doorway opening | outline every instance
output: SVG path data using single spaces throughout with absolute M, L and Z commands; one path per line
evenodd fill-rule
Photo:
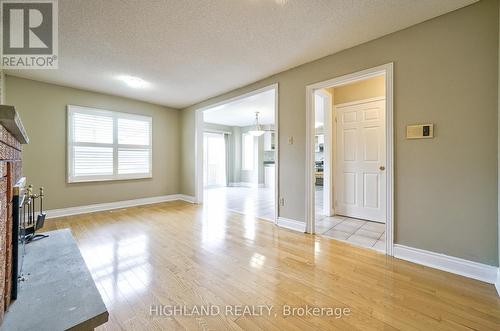
M 250 216 L 274 222 L 277 218 L 277 139 L 277 85 L 273 85 L 196 111 L 196 135 L 197 139 L 196 158 L 196 199 L 198 203 L 203 202 L 206 208 L 210 208 L 218 210 L 230 210 Z
M 308 154 L 307 167 L 307 231 L 392 255 L 393 237 L 393 186 L 392 108 L 392 64 L 382 66 L 312 85 L 307 87 Z

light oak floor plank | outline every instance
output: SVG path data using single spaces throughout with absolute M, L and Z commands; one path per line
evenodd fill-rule
M 500 330 L 500 299 L 492 285 L 385 256 L 379 253 L 320 236 L 303 234 L 276 227 L 272 223 L 219 208 L 195 205 L 177 201 L 132 208 L 47 220 L 45 231 L 70 227 L 110 314 L 110 320 L 100 330 L 301 330 L 308 329 L 335 330 Z M 160 316 L 150 314 L 151 305 L 185 306 L 191 310 L 195 305 L 218 306 L 221 313 L 214 316 Z M 350 315 L 341 317 L 284 316 L 282 312 L 285 305 L 296 307 L 317 307 L 350 308 Z M 244 316 L 224 313 L 227 305 L 233 306 L 250 305 L 273 305 L 272 315 Z

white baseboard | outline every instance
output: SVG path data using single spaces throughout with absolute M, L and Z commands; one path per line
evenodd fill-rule
M 497 272 L 497 276 L 495 284 L 495 287 L 499 296 L 500 296 L 500 267 Z
M 306 223 L 291 219 L 282 217 L 278 217 L 278 226 L 279 226 L 296 231 L 304 233 L 306 230 Z
M 136 199 L 106 203 L 94 204 L 90 205 L 73 207 L 58 209 L 48 210 L 46 211 L 47 219 L 81 214 L 125 208 L 136 206 L 152 204 L 170 201 L 180 200 L 192 203 L 194 204 L 195 198 L 187 195 L 177 194 L 169 195 Z
M 261 188 L 265 187 L 265 184 L 263 183 L 258 183 L 260 184 L 248 182 L 232 182 L 228 184 L 228 187 L 242 187 L 257 188 Z
M 499 292 L 500 282 L 498 274 L 499 272 L 497 267 L 483 264 L 455 257 L 411 247 L 395 244 L 394 247 L 394 257 L 441 270 L 486 282 L 492 284 L 494 284 Z
M 182 194 L 178 194 L 178 200 L 181 200 L 186 202 L 193 203 L 193 204 L 197 203 L 196 201 L 196 197 Z

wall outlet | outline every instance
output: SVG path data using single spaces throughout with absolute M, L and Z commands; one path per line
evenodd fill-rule
M 294 141 L 294 137 L 293 136 L 289 136 L 288 139 L 288 143 L 289 145 L 293 145 Z
M 284 206 L 285 205 L 285 201 L 284 197 L 280 197 L 279 200 L 279 204 L 280 206 Z

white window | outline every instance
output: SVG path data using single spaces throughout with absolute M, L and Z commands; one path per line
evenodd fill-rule
M 152 177 L 152 118 L 150 117 L 78 106 L 68 105 L 68 183 L 78 182 L 146 178 Z
M 242 136 L 242 168 L 243 170 L 252 171 L 254 167 L 254 136 L 250 135 L 251 134 L 244 133 Z

